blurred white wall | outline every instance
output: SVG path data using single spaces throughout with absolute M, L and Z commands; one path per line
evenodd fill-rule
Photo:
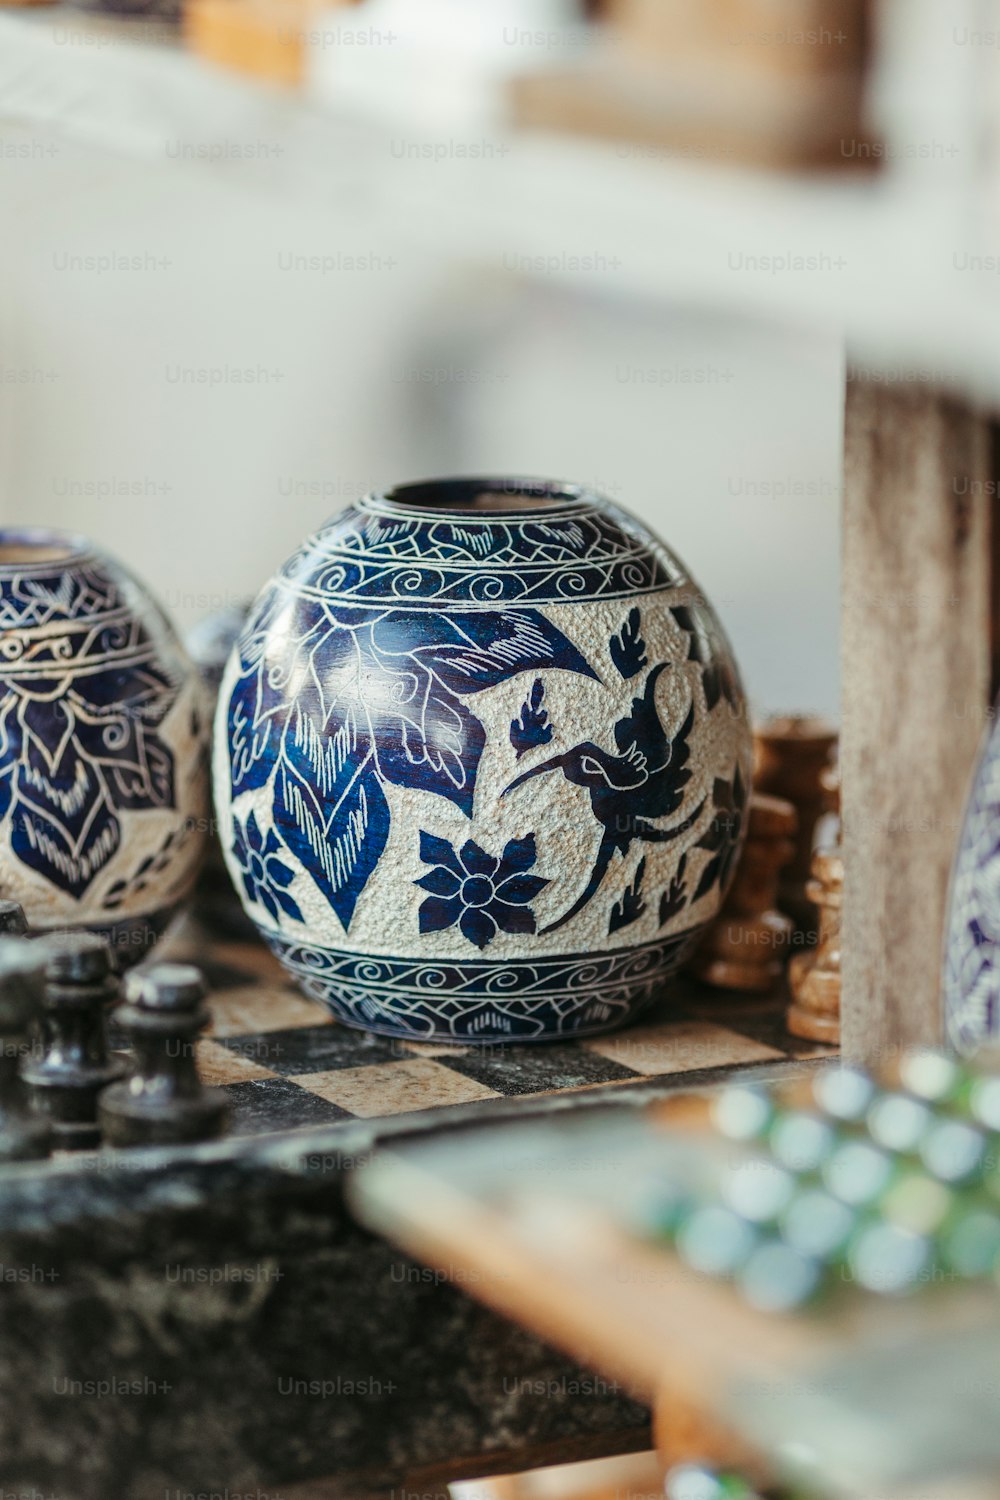
M 301 258 L 330 252 L 330 216 L 277 198 L 266 201 L 169 163 L 149 168 L 61 142 L 49 161 L 2 162 L 6 222 L 0 264 L 0 520 L 78 528 L 114 550 L 153 586 L 181 626 L 257 587 L 308 530 L 365 487 L 462 470 L 550 475 L 591 483 L 643 516 L 677 549 L 724 618 L 757 709 L 836 712 L 841 368 L 837 346 L 788 331 L 732 325 L 681 308 L 669 316 L 625 303 L 586 301 L 551 286 L 478 279 L 440 259 L 420 258 L 396 243 L 363 243 L 345 201 L 334 251 L 368 258 L 367 268 L 328 273 L 303 267 Z M 134 258 L 132 268 L 97 269 L 106 256 Z

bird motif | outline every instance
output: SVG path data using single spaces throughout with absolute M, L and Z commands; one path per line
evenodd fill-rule
M 504 796 L 533 778 L 557 769 L 572 783 L 588 789 L 593 813 L 604 830 L 587 884 L 568 911 L 540 931 L 549 933 L 567 924 L 589 903 L 600 887 L 616 851 L 625 856 L 634 841 L 665 843 L 674 841 L 694 825 L 705 806 L 704 798 L 684 821 L 672 828 L 657 828 L 652 821 L 677 811 L 690 776 L 688 740 L 694 723 L 694 703 L 672 739 L 667 737 L 655 705 L 656 682 L 670 663 L 659 663 L 649 671 L 642 695 L 632 700 L 630 713 L 613 726 L 618 754 L 587 741 L 518 775 L 503 791 Z

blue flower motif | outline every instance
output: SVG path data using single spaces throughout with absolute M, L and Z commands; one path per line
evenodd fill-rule
M 577 648 L 540 611 L 528 608 L 492 610 L 370 609 L 323 597 L 338 586 L 319 570 L 308 595 L 289 605 L 283 590 L 265 596 L 241 641 L 241 673 L 227 708 L 231 799 L 270 786 L 270 821 L 286 851 L 318 888 L 348 933 L 357 903 L 386 850 L 392 818 L 387 790 L 393 786 L 444 797 L 471 819 L 479 766 L 487 741 L 487 729 L 473 711 L 474 697 L 524 672 L 550 669 L 597 677 Z M 271 637 L 281 608 L 280 645 Z M 304 575 L 294 572 L 296 587 L 305 586 Z
M 508 933 L 533 934 L 536 930 L 536 919 L 528 904 L 550 882 L 545 878 L 525 873 L 535 864 L 536 852 L 534 834 L 508 842 L 499 858 L 491 856 L 470 838 L 457 853 L 446 840 L 420 830 L 420 858 L 434 867 L 414 883 L 431 894 L 421 905 L 418 917 L 421 934 L 443 930 L 458 924 L 464 937 L 482 951 L 494 938 L 498 929 Z
M 275 922 L 279 920 L 278 907 L 289 917 L 301 923 L 303 919 L 300 908 L 287 889 L 295 873 L 276 856 L 282 849 L 273 829 L 268 830 L 266 841 L 260 831 L 255 814 L 252 810 L 246 820 L 244 833 L 237 817 L 233 819 L 234 838 L 232 852 L 242 870 L 242 879 L 248 900 L 262 904 Z

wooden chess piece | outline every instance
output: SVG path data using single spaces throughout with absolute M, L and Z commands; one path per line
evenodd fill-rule
M 311 0 L 186 0 L 183 9 L 184 37 L 188 48 L 215 63 L 245 73 L 295 87 L 304 82 L 308 65 L 310 31 L 320 34 L 316 28 L 319 12 Z M 354 0 L 329 0 L 328 10 L 349 4 Z
M 844 865 L 840 848 L 829 848 L 815 852 L 812 863 L 812 877 L 806 888 L 809 899 L 819 908 L 819 928 L 817 944 L 811 951 L 795 954 L 789 966 L 789 982 L 794 999 L 787 1012 L 787 1028 L 796 1036 L 836 1045 L 840 1039 L 841 952 L 840 942 Z
M 703 981 L 719 988 L 762 994 L 771 991 L 781 978 L 786 950 L 794 924 L 775 907 L 780 871 L 795 852 L 796 813 L 791 804 L 778 798 L 754 793 L 750 798 L 747 836 L 733 883 L 720 912 L 689 965 L 690 972 Z
M 108 1089 L 100 1100 L 100 1118 L 106 1143 L 118 1147 L 186 1144 L 217 1137 L 225 1128 L 229 1104 L 222 1090 L 204 1088 L 198 1076 L 195 1059 L 195 1040 L 210 1018 L 205 1002 L 206 988 L 201 971 L 190 965 L 164 963 L 128 977 L 125 993 L 126 1003 L 115 1012 L 115 1019 L 134 1045 L 135 1061 L 132 1076 Z
M 754 734 L 755 759 L 753 785 L 756 791 L 785 799 L 793 805 L 798 815 L 798 830 L 793 858 L 782 872 L 778 886 L 778 906 L 792 918 L 801 932 L 816 933 L 816 913 L 805 892 L 810 873 L 816 825 L 825 808 L 827 795 L 822 784 L 822 773 L 829 765 L 837 740 L 836 730 L 825 720 L 808 716 L 776 716 L 767 720 Z
M 814 829 L 813 849 L 839 847 L 841 842 L 841 792 L 839 763 L 835 760 L 823 768 L 819 778 L 822 797 L 822 811 Z
M 45 955 L 38 945 L 22 941 L 17 937 L 0 937 L 0 1163 L 38 1159 L 47 1156 L 51 1150 L 52 1132 L 49 1121 L 33 1111 L 19 1071 L 21 1060 L 28 1050 L 31 1036 L 41 1011 Z
M 58 932 L 37 941 L 44 954 L 45 980 L 41 1024 L 41 1056 L 29 1057 L 20 1070 L 35 1108 L 52 1122 L 54 1148 L 69 1150 L 92 1149 L 98 1145 L 97 1102 L 99 1093 L 123 1072 L 121 1063 L 109 1057 L 104 1009 L 115 993 L 111 953 L 105 939 L 85 932 Z

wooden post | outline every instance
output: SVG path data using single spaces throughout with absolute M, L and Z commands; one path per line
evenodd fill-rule
M 875 1064 L 890 1058 L 902 1046 L 941 1040 L 941 952 L 948 881 L 970 775 L 985 720 L 990 662 L 990 452 L 988 423 L 967 407 L 921 387 L 891 388 L 849 381 L 846 401 L 842 632 L 842 804 L 845 881 L 843 911 L 842 1044 L 846 1057 Z
M 990 537 L 991 557 L 991 664 L 989 700 L 992 705 L 1000 694 L 1000 524 L 992 524 Z M 990 474 L 994 481 L 1000 480 L 1000 423 L 994 418 L 990 425 Z M 994 502 L 997 498 L 998 490 L 995 482 L 992 493 Z

